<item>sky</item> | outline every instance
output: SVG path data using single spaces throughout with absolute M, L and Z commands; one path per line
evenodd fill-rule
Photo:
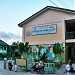
M 0 31 L 4 31 L 8 33 L 10 32 L 15 34 L 20 35 L 22 34 L 22 28 L 17 26 L 19 25 L 18 24 L 29 17 L 37 12 L 43 8 L 47 6 L 62 7 L 62 8 L 73 9 L 74 11 L 75 7 L 75 3 L 74 5 L 75 1 L 75 0 L 0 0 Z M 62 6 L 61 2 L 65 2 L 64 3 Z

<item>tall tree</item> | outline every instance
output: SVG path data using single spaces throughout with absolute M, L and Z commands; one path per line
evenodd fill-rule
M 24 52 L 24 43 L 20 42 L 19 45 L 19 51 L 22 55 L 22 52 Z

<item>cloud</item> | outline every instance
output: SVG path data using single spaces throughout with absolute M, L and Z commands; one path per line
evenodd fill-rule
M 12 39 L 10 36 L 10 35 L 3 31 L 1 31 L 0 34 L 0 38 L 11 39 Z
M 4 41 L 5 42 L 10 45 L 14 42 L 20 41 L 20 43 L 22 39 L 21 36 L 19 36 L 15 34 L 11 33 L 7 33 L 3 31 L 1 31 L 0 34 L 0 39 Z

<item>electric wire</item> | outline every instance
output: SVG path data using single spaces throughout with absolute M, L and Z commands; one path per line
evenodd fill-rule
M 63 4 L 69 8 L 67 4 L 62 0 L 61 0 Z
M 59 0 L 58 0 L 60 4 L 62 4 L 65 8 L 65 5 Z
M 52 1 L 53 0 L 49 0 L 51 3 L 58 7 L 59 6 Z M 73 16 L 69 15 L 70 17 L 75 18 Z
M 66 3 L 62 0 L 61 1 L 69 8 Z M 73 18 L 73 16 L 69 15 L 69 16 Z M 60 0 L 58 0 L 60 2 L 61 4 Z M 63 5 L 63 4 L 62 3 L 62 5 Z M 64 5 L 64 7 L 65 7 L 65 6 Z
M 53 2 L 54 1 L 49 0 L 51 3 L 58 7 L 58 5 Z

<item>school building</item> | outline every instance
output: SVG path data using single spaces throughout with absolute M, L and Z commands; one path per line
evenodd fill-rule
M 62 44 L 63 44 L 64 50 L 63 56 L 64 58 L 64 62 L 67 62 L 69 57 L 72 57 L 73 58 L 73 62 L 75 62 L 75 10 L 66 9 L 57 7 L 49 6 L 48 6 L 44 8 L 39 11 L 31 16 L 25 20 L 18 24 L 18 26 L 23 28 L 22 35 L 22 41 L 25 42 L 29 42 L 30 45 L 41 45 L 39 44 L 44 45 L 50 45 L 55 43 L 59 43 L 58 42 Z

